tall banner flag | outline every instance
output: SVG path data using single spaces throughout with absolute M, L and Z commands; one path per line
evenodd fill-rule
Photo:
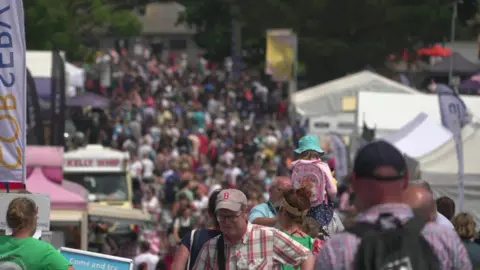
M 24 184 L 26 176 L 25 171 L 26 125 L 26 45 L 25 38 L 23 0 L 6 0 L 0 2 L 0 49 L 0 118 L 2 127 L 0 130 L 0 182 L 13 182 Z
M 36 87 L 35 82 L 29 70 L 27 68 L 27 133 L 34 133 L 29 137 L 35 138 L 35 145 L 45 145 L 43 122 L 39 103 L 39 99 Z
M 348 172 L 348 153 L 347 148 L 343 140 L 340 136 L 336 134 L 332 134 L 331 137 L 331 147 L 335 161 L 335 177 L 339 182 L 339 184 L 343 184 L 343 179 L 347 176 Z
M 459 210 L 463 212 L 464 206 L 464 158 L 463 153 L 462 128 L 471 121 L 466 105 L 454 91 L 448 86 L 444 84 L 437 84 L 436 89 L 438 94 L 440 111 L 442 123 L 443 126 L 452 132 L 456 147 L 458 166 L 459 190 Z
M 294 73 L 294 67 L 296 59 L 297 36 L 290 30 L 267 30 L 266 47 L 266 73 L 272 76 L 273 80 L 283 82 L 292 80 Z
M 51 94 L 52 96 L 51 101 L 52 107 L 51 130 L 50 128 L 51 136 L 51 145 L 60 146 L 64 146 L 65 121 L 66 101 L 65 97 L 66 93 L 66 89 L 65 66 L 63 59 L 58 51 L 52 51 L 52 73 Z

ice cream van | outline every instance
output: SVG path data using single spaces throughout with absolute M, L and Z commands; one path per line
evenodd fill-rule
M 101 145 L 87 145 L 86 147 L 67 152 L 64 156 L 64 178 L 81 185 L 89 191 L 89 202 L 104 205 L 111 205 L 120 206 L 126 208 L 131 208 L 132 194 L 130 179 L 127 169 L 127 165 L 129 160 L 129 154 L 124 152 L 105 147 Z

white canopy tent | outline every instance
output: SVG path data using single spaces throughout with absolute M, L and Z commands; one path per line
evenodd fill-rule
M 382 139 L 391 143 L 406 155 L 412 158 L 418 158 L 427 154 L 438 148 L 448 142 L 452 137 L 452 133 L 432 119 L 425 113 L 421 113 L 396 132 L 387 136 L 382 138 Z
M 344 112 L 343 101 L 344 97 L 354 97 L 361 91 L 396 93 L 417 94 L 422 94 L 414 89 L 397 82 L 384 77 L 370 71 L 362 71 L 357 73 L 334 80 L 294 93 L 292 97 L 293 103 L 297 109 L 298 113 L 305 117 L 330 115 Z
M 419 163 L 421 174 L 421 178 L 429 182 L 434 190 L 437 196 L 447 196 L 457 201 L 459 192 L 458 171 L 458 164 L 455 143 L 452 138 L 448 142 L 431 152 L 417 159 Z M 464 176 L 465 211 L 469 212 L 475 215 L 477 221 L 480 221 L 480 168 L 478 161 L 480 146 L 480 130 L 478 124 L 472 124 L 463 128 L 462 133 L 464 160 Z
M 431 95 L 423 94 L 415 95 L 396 93 L 387 93 L 359 92 L 358 97 L 357 112 L 356 117 L 357 131 L 361 131 L 364 122 L 370 127 L 376 127 L 377 137 L 384 137 L 399 130 L 422 112 L 428 115 L 429 119 L 440 125 L 441 125 L 441 119 L 438 99 L 437 95 Z M 462 96 L 462 99 L 465 103 L 473 118 L 480 118 L 480 97 L 474 96 Z
M 34 78 L 51 78 L 52 74 L 52 51 L 26 51 L 26 64 L 31 73 Z M 84 70 L 64 61 L 65 65 L 66 78 L 67 88 L 67 95 L 71 97 L 75 96 L 76 92 L 75 88 L 84 88 L 85 76 Z M 60 54 L 65 61 L 65 53 L 60 51 Z
M 80 88 L 84 88 L 85 78 L 85 73 L 84 69 L 77 67 L 74 65 L 70 63 L 66 62 L 65 67 L 69 77 L 69 85 L 75 87 Z

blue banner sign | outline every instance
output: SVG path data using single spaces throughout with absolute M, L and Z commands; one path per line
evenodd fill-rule
M 103 254 L 80 250 L 62 247 L 60 250 L 61 254 L 67 258 L 75 269 L 78 270 L 100 269 L 107 270 L 133 270 L 133 261 L 130 259 L 112 256 Z

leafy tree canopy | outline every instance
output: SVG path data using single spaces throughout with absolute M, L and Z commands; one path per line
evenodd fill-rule
M 266 29 L 289 28 L 294 30 L 299 39 L 299 61 L 304 64 L 308 80 L 312 83 L 320 82 L 363 69 L 366 65 L 377 66 L 381 65 L 389 54 L 401 54 L 404 48 L 411 49 L 416 45 L 442 41 L 449 36 L 451 11 L 448 0 L 345 0 L 341 1 L 333 0 L 241 0 L 184 0 L 180 2 L 186 6 L 187 10 L 183 15 L 183 20 L 200 30 L 197 37 L 200 46 L 205 48 L 220 59 L 230 54 L 231 11 L 242 24 L 242 40 L 244 49 L 262 52 L 265 47 Z M 264 53 L 254 55 L 256 59 L 246 59 L 254 64 L 264 62 Z M 231 9 L 233 4 L 237 9 Z
M 126 37 L 138 34 L 141 29 L 141 25 L 137 18 L 133 15 L 129 6 L 124 4 L 130 2 L 129 0 L 24 0 L 26 27 L 27 48 L 31 50 L 50 50 L 56 48 L 65 51 L 70 59 L 82 59 L 85 55 L 88 48 L 84 45 L 96 44 L 101 37 L 107 35 L 112 35 Z

